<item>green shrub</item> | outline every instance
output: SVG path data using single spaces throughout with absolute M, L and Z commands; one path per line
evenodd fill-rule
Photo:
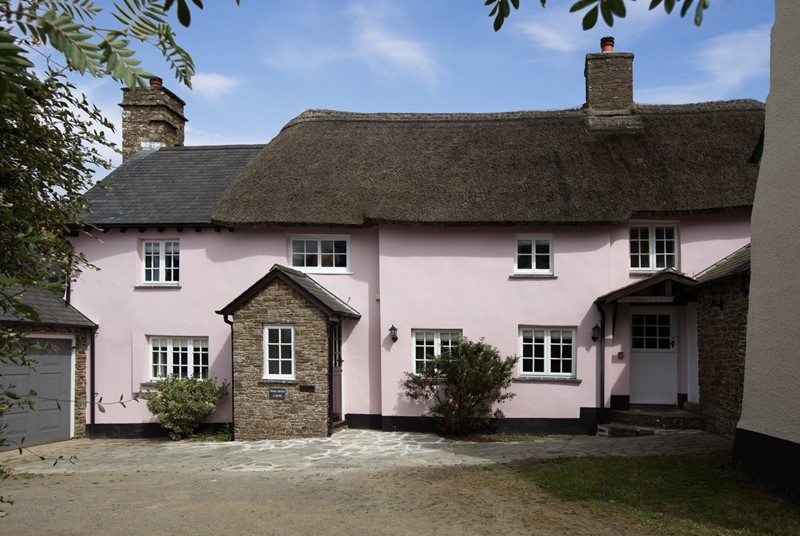
M 218 401 L 228 393 L 228 385 L 224 383 L 220 387 L 216 385 L 215 378 L 179 378 L 175 376 L 170 376 L 164 379 L 157 380 L 153 384 L 155 391 L 140 393 L 140 397 L 147 400 L 147 409 L 158 418 L 161 426 L 169 431 L 170 439 L 180 439 L 190 436 L 200 423 L 212 413 L 216 408 Z
M 504 416 L 501 410 L 492 408 L 496 404 L 512 398 L 515 394 L 502 392 L 511 385 L 514 368 L 518 360 L 517 356 L 502 358 L 496 348 L 480 339 L 477 343 L 461 337 L 454 348 L 428 360 L 425 369 L 416 373 L 407 373 L 403 385 L 406 398 L 430 402 L 429 411 L 439 425 L 442 434 L 465 435 L 487 427 L 493 420 Z

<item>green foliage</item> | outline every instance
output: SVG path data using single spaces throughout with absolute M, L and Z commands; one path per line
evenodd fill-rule
M 608 27 L 613 27 L 615 18 L 623 18 L 627 15 L 626 0 L 576 0 L 570 8 L 570 13 L 588 9 L 582 20 L 582 26 L 585 31 L 595 26 L 600 16 Z M 677 5 L 681 3 L 680 16 L 684 18 L 694 4 L 695 7 L 694 18 L 695 25 L 701 26 L 704 12 L 710 5 L 710 0 L 681 0 L 650 0 L 649 10 L 655 9 L 661 5 L 667 14 L 671 14 Z M 485 0 L 485 6 L 493 5 L 488 17 L 494 17 L 494 30 L 499 31 L 511 11 L 510 7 L 519 8 L 519 0 Z M 548 0 L 539 0 L 542 7 L 546 6 Z
M 429 402 L 430 415 L 434 417 L 444 434 L 463 435 L 485 428 L 494 419 L 503 417 L 502 411 L 492 406 L 514 397 L 514 393 L 503 393 L 511 384 L 514 368 L 518 360 L 517 356 L 502 358 L 497 349 L 481 340 L 474 342 L 462 337 L 454 348 L 428 360 L 425 369 L 416 373 L 407 373 L 403 385 L 405 396 L 413 400 Z
M 147 409 L 158 418 L 162 427 L 168 430 L 171 439 L 180 439 L 190 436 L 200 423 L 212 413 L 216 408 L 218 401 L 228 393 L 228 384 L 217 386 L 214 378 L 179 378 L 174 375 L 154 382 L 155 391 L 139 393 L 139 397 L 147 400 Z

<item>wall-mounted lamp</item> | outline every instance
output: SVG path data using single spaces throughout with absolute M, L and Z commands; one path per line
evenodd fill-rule
M 392 342 L 396 342 L 398 340 L 397 329 L 393 324 L 389 329 L 390 337 L 392 341 Z
M 601 330 L 598 324 L 594 324 L 596 325 L 592 328 L 592 333 L 591 337 L 593 342 L 595 342 L 600 338 Z

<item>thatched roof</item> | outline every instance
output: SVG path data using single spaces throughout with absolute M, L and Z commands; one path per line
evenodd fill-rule
M 364 114 L 317 110 L 306 111 L 288 124 L 244 169 L 226 190 L 212 212 L 213 221 L 227 225 L 299 225 L 360 226 L 384 222 L 418 225 L 600 224 L 626 221 L 635 216 L 659 216 L 750 209 L 759 167 L 752 159 L 763 128 L 764 106 L 758 101 L 747 100 L 671 106 L 639 105 L 632 116 L 590 116 L 579 110 L 485 114 Z

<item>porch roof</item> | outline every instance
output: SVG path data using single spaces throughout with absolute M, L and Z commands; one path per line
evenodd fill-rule
M 223 315 L 229 315 L 234 313 L 253 298 L 276 278 L 281 280 L 307 299 L 328 315 L 343 318 L 359 319 L 361 314 L 306 274 L 294 269 L 275 264 L 264 277 L 260 279 L 231 302 L 215 313 Z
M 631 303 L 664 304 L 676 303 L 682 299 L 679 291 L 697 284 L 696 280 L 672 268 L 667 268 L 651 275 L 646 278 L 615 290 L 597 298 L 594 302 L 600 305 L 611 303 Z

